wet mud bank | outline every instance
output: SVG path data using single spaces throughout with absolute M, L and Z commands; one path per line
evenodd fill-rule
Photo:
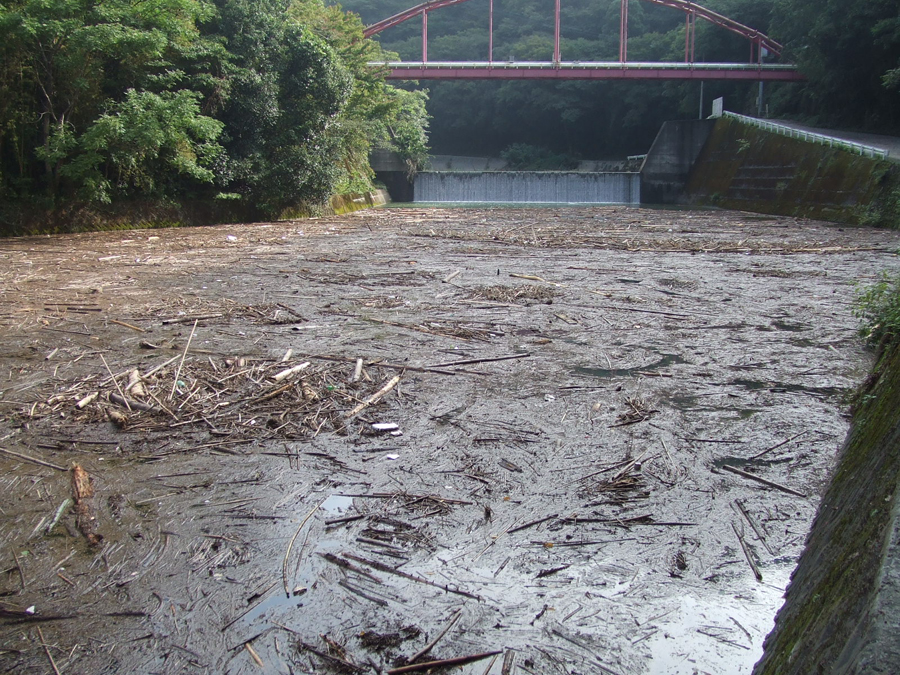
M 900 234 L 734 212 L 672 212 L 619 207 L 543 209 L 387 209 L 314 220 L 211 228 L 83 234 L 3 241 L 0 250 L 0 670 L 19 672 L 421 672 L 428 661 L 460 663 L 458 673 L 750 673 L 760 656 L 848 426 L 846 398 L 870 372 L 871 360 L 854 334 L 853 284 L 899 268 Z
M 765 655 L 754 671 L 757 675 L 804 673 L 900 673 L 900 645 L 897 638 L 900 625 L 900 474 L 900 347 L 892 346 L 860 393 L 859 405 L 833 477 L 821 503 L 806 547 L 787 593 L 785 607 L 779 612 L 774 633 L 766 640 Z

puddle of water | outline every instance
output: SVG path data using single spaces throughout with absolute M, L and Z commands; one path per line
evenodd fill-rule
M 351 509 L 353 505 L 354 498 L 338 494 L 334 494 L 325 499 L 319 508 L 319 510 L 324 512 L 329 515 L 340 514 Z
M 655 362 L 647 365 L 624 369 L 612 369 L 581 367 L 576 367 L 573 371 L 575 374 L 602 378 L 626 377 L 643 372 L 652 372 L 676 364 L 683 364 L 687 362 L 680 355 L 672 354 L 661 354 L 662 358 Z
M 823 344 L 809 338 L 803 338 L 795 337 L 789 339 L 789 343 L 795 346 L 803 348 L 829 349 L 829 345 Z
M 783 602 L 783 592 L 789 580 L 792 564 L 763 568 L 764 582 L 748 589 L 739 595 L 725 594 L 703 598 L 686 595 L 680 598 L 677 608 L 663 619 L 654 623 L 659 629 L 648 641 L 652 656 L 648 671 L 649 675 L 694 675 L 699 672 L 735 675 L 749 674 L 761 656 L 763 640 L 774 624 L 774 615 Z
M 268 616 L 275 618 L 288 610 L 292 610 L 303 605 L 308 591 L 295 594 L 287 594 L 280 581 L 258 605 L 241 618 L 242 623 L 251 624 Z M 316 537 L 311 539 L 313 543 L 302 551 L 303 562 L 297 575 L 291 579 L 292 590 L 300 588 L 310 588 L 316 579 L 318 565 L 309 563 L 317 553 L 338 552 L 345 543 L 333 538 L 325 537 Z M 332 494 L 321 503 L 318 511 L 327 518 L 343 515 L 352 509 L 354 498 L 339 494 Z M 298 547 L 302 547 L 302 542 L 298 542 Z
M 702 405 L 698 404 L 698 397 L 689 395 L 676 395 L 667 400 L 677 409 L 684 411 L 703 412 L 727 412 L 736 413 L 739 419 L 745 420 L 764 410 L 757 408 L 738 408 L 731 406 L 722 406 Z
M 731 369 L 740 371 L 757 370 L 767 368 L 771 366 L 773 362 L 767 362 L 765 363 L 737 364 L 727 366 Z M 793 339 L 791 342 L 793 343 Z
M 239 620 L 241 624 L 251 625 L 261 620 L 274 619 L 278 621 L 283 621 L 284 617 L 305 604 L 309 602 L 309 594 L 316 591 L 308 590 L 289 595 L 285 591 L 280 578 L 277 585 L 269 591 L 266 597 L 255 607 Z M 319 573 L 319 564 L 314 560 L 318 558 L 317 553 L 338 553 L 345 547 L 346 542 L 331 538 L 316 539 L 314 546 L 307 547 L 303 554 L 302 563 L 296 576 L 292 578 L 292 590 L 301 588 L 312 589 Z
M 696 408 L 698 397 L 689 395 L 674 395 L 668 401 L 675 407 L 682 410 Z

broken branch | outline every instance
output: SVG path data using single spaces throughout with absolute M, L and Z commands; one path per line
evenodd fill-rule
M 734 467 L 729 465 L 722 465 L 722 469 L 748 479 L 754 480 L 768 486 L 805 499 L 805 494 L 788 487 Z
M 459 657 L 409 665 L 392 669 L 387 671 L 387 675 L 401 675 L 404 673 L 427 671 L 434 668 L 440 668 L 458 665 L 462 665 L 488 658 L 502 653 L 502 649 L 469 656 Z
M 350 419 L 354 417 L 363 410 L 377 402 L 394 388 L 399 382 L 401 378 L 400 374 L 391 378 L 383 387 L 374 394 L 344 415 L 345 419 Z

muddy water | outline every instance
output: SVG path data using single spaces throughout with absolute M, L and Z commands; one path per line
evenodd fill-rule
M 457 669 L 459 673 L 749 673 L 769 629 L 847 425 L 846 398 L 870 367 L 852 316 L 853 283 L 898 267 L 899 234 L 740 214 L 600 207 L 547 209 L 391 209 L 315 221 L 10 240 L 0 246 L 2 448 L 54 466 L 2 454 L 0 668 L 20 672 L 328 672 L 353 664 L 362 671 L 385 672 L 422 649 L 458 618 L 422 661 L 501 652 Z M 91 547 L 66 499 L 73 497 L 69 467 L 77 463 L 92 476 L 94 495 L 87 504 L 103 545 Z M 131 370 L 141 372 L 144 394 L 128 387 Z M 725 466 L 767 479 L 763 485 Z M 121 391 L 135 407 L 115 403 Z

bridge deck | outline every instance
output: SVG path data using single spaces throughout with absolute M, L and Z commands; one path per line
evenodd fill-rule
M 548 79 L 571 80 L 727 80 L 762 81 L 803 81 L 803 77 L 793 65 L 775 64 L 694 63 L 590 62 L 428 62 L 398 62 L 374 63 L 370 65 L 389 69 L 388 79 Z

